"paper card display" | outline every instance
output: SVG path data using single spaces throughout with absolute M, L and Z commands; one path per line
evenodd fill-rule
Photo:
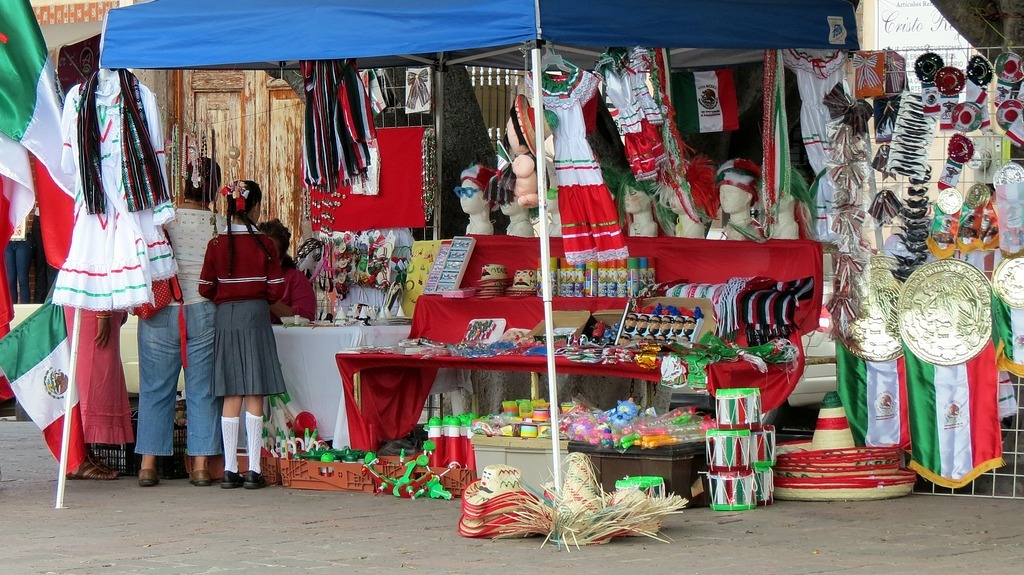
M 488 343 L 496 341 L 504 334 L 506 323 L 505 318 L 498 318 L 494 319 L 475 319 L 470 321 L 467 327 L 467 331 L 463 341 L 474 343 Z
M 451 249 L 451 240 L 441 241 L 437 254 L 434 259 L 423 290 L 422 294 L 436 294 L 444 291 L 438 287 L 440 282 L 441 276 L 445 268 L 448 254 Z
M 476 240 L 467 236 L 458 236 L 442 244 L 441 251 L 435 261 L 423 293 L 430 294 L 437 294 L 445 291 L 458 289 L 465 274 Z

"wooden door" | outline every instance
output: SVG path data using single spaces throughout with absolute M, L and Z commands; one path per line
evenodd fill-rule
M 195 70 L 182 74 L 184 131 L 206 132 L 209 143 L 215 142 L 215 158 L 221 167 L 224 180 L 245 179 L 256 181 L 264 192 L 261 220 L 280 218 L 293 232 L 293 249 L 301 237 L 302 191 L 301 147 L 303 104 L 288 84 L 258 71 L 215 71 Z M 238 150 L 238 158 L 230 158 L 233 150 Z

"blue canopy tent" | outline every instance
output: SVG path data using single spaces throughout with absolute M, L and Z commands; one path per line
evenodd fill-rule
M 587 68 L 606 47 L 638 45 L 669 49 L 674 67 L 693 67 L 761 61 L 763 50 L 788 48 L 858 50 L 854 7 L 846 0 L 562 0 L 292 0 L 157 0 L 110 10 L 102 37 L 100 65 L 105 68 L 225 68 L 260 69 L 294 67 L 300 59 L 358 58 L 361 68 L 428 64 L 456 64 L 471 61 L 478 65 L 517 68 L 529 67 L 536 78 L 542 74 L 541 45 L 572 53 L 572 61 Z M 542 281 L 546 340 L 552 341 L 552 296 L 549 283 Z M 540 255 L 545 277 L 550 273 L 548 221 L 541 217 Z M 540 213 L 546 213 L 545 157 L 539 153 L 537 165 Z M 549 346 L 547 364 L 550 403 L 558 406 L 554 354 Z M 552 436 L 555 487 L 561 486 L 558 434 Z M 533 102 L 542 101 L 540 81 L 533 86 Z M 542 106 L 535 106 L 535 125 L 543 125 Z M 543 149 L 543 133 L 539 131 L 535 149 Z M 558 425 L 553 411 L 552 426 Z
M 291 66 L 301 59 L 359 58 L 362 67 L 410 64 L 410 60 L 422 62 L 472 60 L 480 65 L 522 66 L 521 46 L 539 39 L 560 47 L 591 48 L 595 55 L 606 47 L 639 45 L 682 49 L 672 57 L 677 66 L 760 61 L 760 50 L 786 48 L 858 50 L 854 9 L 847 0 L 548 0 L 288 0 L 155 0 L 109 11 L 102 41 L 101 65 L 106 68 L 188 68 L 219 67 L 255 69 Z

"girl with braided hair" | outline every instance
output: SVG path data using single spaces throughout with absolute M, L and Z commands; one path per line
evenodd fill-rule
M 225 468 L 221 488 L 259 489 L 267 483 L 261 472 L 262 435 L 264 396 L 286 392 L 270 319 L 270 305 L 280 300 L 284 290 L 284 276 L 274 241 L 259 231 L 254 220 L 258 216 L 262 195 L 259 185 L 248 180 L 238 181 L 222 190 L 226 201 L 227 229 L 209 242 L 199 282 L 199 293 L 216 304 L 214 347 L 214 389 L 217 396 L 224 398 L 221 423 Z M 244 477 L 238 473 L 236 451 L 239 428 L 239 415 L 244 402 L 249 469 Z

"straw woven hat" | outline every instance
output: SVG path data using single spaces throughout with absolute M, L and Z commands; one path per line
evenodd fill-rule
M 512 523 L 514 519 L 513 515 L 531 496 L 522 487 L 520 469 L 505 465 L 488 465 L 482 472 L 481 479 L 469 485 L 462 496 L 462 514 L 458 526 L 459 533 L 466 537 L 493 537 L 501 534 L 504 527 Z
M 811 450 L 817 451 L 824 450 L 849 448 L 856 447 L 845 411 L 837 392 L 829 392 L 824 396 L 811 445 Z
M 812 441 L 779 445 L 775 472 L 774 497 L 781 500 L 816 501 L 863 500 L 885 499 L 907 495 L 912 489 L 917 474 L 901 467 L 903 455 L 898 448 L 868 447 L 855 447 L 848 420 L 838 394 L 830 392 L 823 401 Z

